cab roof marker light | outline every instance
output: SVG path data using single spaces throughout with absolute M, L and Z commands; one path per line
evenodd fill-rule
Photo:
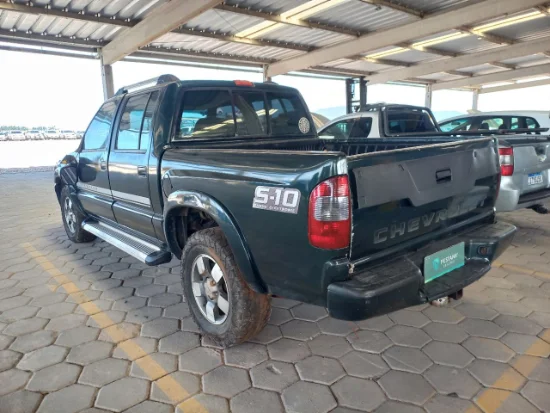
M 234 82 L 236 86 L 240 86 L 253 87 L 255 86 L 253 82 L 246 80 L 235 80 Z

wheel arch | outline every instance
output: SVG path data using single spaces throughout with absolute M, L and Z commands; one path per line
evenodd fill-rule
M 177 225 L 177 217 L 188 216 L 191 211 L 199 211 L 212 219 L 221 229 L 228 242 L 240 270 L 246 281 L 253 290 L 260 293 L 267 293 L 267 288 L 256 270 L 253 259 L 247 244 L 242 234 L 235 221 L 230 215 L 228 211 L 215 199 L 203 193 L 194 191 L 177 191 L 169 195 L 164 207 L 164 214 L 163 227 L 167 243 L 174 255 L 181 259 L 182 247 L 179 240 L 177 231 L 181 230 Z M 187 227 L 183 229 L 187 232 Z

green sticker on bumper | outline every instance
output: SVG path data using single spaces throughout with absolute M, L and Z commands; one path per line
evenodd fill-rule
M 463 266 L 465 261 L 465 245 L 463 241 L 446 249 L 439 251 L 424 258 L 424 274 L 425 284 L 437 278 Z

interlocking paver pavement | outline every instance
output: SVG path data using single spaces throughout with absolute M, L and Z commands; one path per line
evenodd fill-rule
M 178 261 L 152 269 L 102 241 L 76 245 L 68 241 L 61 224 L 58 205 L 51 189 L 51 174 L 0 175 L 0 194 L 3 198 L 0 273 L 0 412 L 16 413 L 57 412 L 104 413 L 118 411 L 129 413 L 187 413 L 201 406 L 210 413 L 282 412 L 379 413 L 493 412 L 490 406 L 500 412 L 537 412 L 550 410 L 550 226 L 547 217 L 525 210 L 502 216 L 520 228 L 512 246 L 503 254 L 492 271 L 481 280 L 465 289 L 464 299 L 441 308 L 423 305 L 362 321 L 353 322 L 331 319 L 325 309 L 288 299 L 274 297 L 272 315 L 267 327 L 248 343 L 223 351 L 202 338 L 181 295 Z M 32 203 L 22 202 L 31 190 L 36 200 Z

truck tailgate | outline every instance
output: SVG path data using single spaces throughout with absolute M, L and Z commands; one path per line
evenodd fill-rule
M 549 174 L 550 166 L 550 143 L 547 138 L 518 136 L 509 138 L 500 139 L 500 145 L 509 145 L 513 147 L 514 155 L 514 175 L 510 178 L 514 181 L 515 187 L 520 189 L 520 196 L 529 193 L 548 188 L 550 184 Z
M 348 157 L 348 166 L 353 197 L 352 222 L 351 259 L 366 262 L 395 251 L 403 244 L 410 247 L 416 237 L 421 242 L 424 235 L 434 231 L 444 232 L 468 223 L 472 223 L 492 215 L 500 176 L 497 146 L 497 141 L 491 137 L 378 152 L 373 152 Z

